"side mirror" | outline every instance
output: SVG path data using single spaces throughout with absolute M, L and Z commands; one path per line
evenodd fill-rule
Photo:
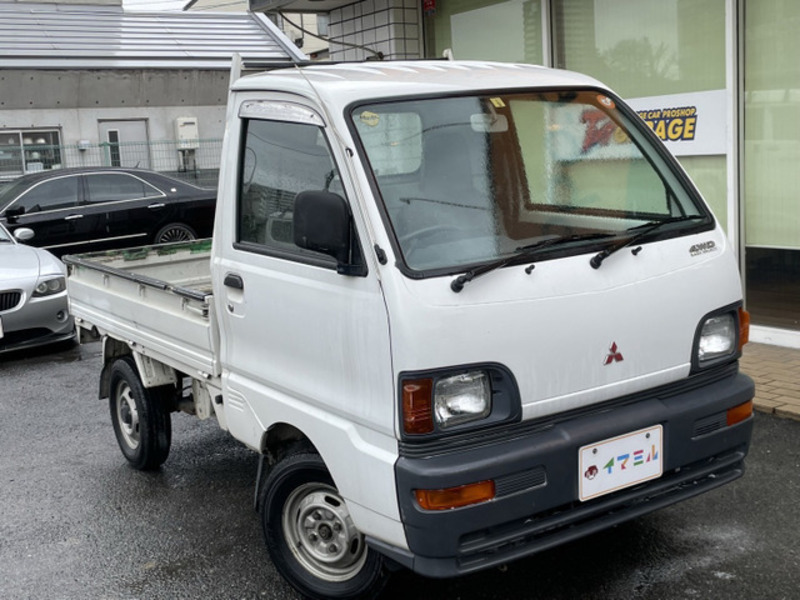
M 20 242 L 26 242 L 34 238 L 35 233 L 31 228 L 21 227 L 14 230 L 13 234 L 16 239 Z
M 25 208 L 20 206 L 16 207 L 12 207 L 7 209 L 3 214 L 6 218 L 9 223 L 15 223 L 18 217 L 25 213 Z
M 337 271 L 342 274 L 361 275 L 362 267 L 351 264 L 352 244 L 353 235 L 351 214 L 347 202 L 339 195 L 331 192 L 314 190 L 301 192 L 296 196 L 293 211 L 293 241 L 298 247 L 322 253 L 334 257 L 338 262 Z

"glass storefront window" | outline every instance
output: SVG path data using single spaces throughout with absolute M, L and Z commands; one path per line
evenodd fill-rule
M 800 53 L 800 38 L 796 35 L 800 24 L 800 4 L 794 0 L 760 0 L 745 3 L 745 103 L 744 186 L 747 302 L 754 324 L 799 330 L 800 326 L 800 201 L 797 195 L 800 184 L 800 73 L 797 67 L 797 57 Z
M 508 62 L 521 62 L 533 64 L 543 64 L 543 51 L 541 9 L 541 0 L 437 0 L 434 14 L 427 15 L 425 23 L 427 56 L 440 58 L 446 49 L 452 50 L 454 57 L 460 60 L 490 60 Z
M 554 0 L 555 47 L 555 66 L 594 75 L 626 98 L 720 89 L 725 88 L 725 0 Z

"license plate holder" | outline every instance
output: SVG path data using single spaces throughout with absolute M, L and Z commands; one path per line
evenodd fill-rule
M 660 424 L 611 438 L 581 447 L 579 451 L 579 499 L 583 502 L 660 477 L 663 473 L 663 429 Z

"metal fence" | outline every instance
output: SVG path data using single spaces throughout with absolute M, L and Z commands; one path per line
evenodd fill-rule
M 101 167 L 108 166 L 141 168 L 153 170 L 185 180 L 194 184 L 209 187 L 216 187 L 218 177 L 222 139 L 205 139 L 204 140 L 178 141 L 102 143 L 81 143 L 73 145 L 39 145 L 11 146 L 0 148 L 0 186 L 26 173 L 74 167 Z

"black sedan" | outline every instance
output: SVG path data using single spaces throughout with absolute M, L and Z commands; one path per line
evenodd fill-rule
M 0 191 L 0 221 L 12 232 L 21 226 L 33 230 L 34 236 L 28 243 L 48 250 L 57 256 L 64 254 L 188 240 L 212 236 L 216 190 L 198 187 L 149 170 L 110 168 L 82 168 L 57 170 L 22 176 Z

